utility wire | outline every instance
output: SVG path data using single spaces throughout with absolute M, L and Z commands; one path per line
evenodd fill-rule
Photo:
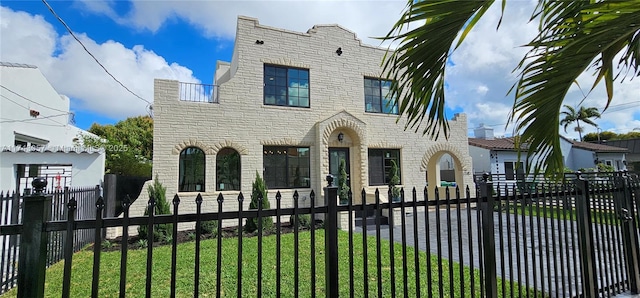
M 14 120 L 10 120 L 0 121 L 0 123 L 9 123 L 22 122 L 33 121 L 38 120 L 51 118 L 55 117 L 64 116 L 68 114 L 69 113 L 65 113 L 63 114 L 59 114 L 42 117 L 37 118 L 23 119 L 22 120 L 18 119 Z M 51 119 L 49 120 L 56 121 L 52 119 Z
M 46 5 L 49 10 L 65 28 L 70 34 L 83 48 L 95 61 L 109 76 L 130 93 L 141 100 L 142 100 L 148 104 L 149 108 L 152 104 L 151 102 L 143 98 L 132 91 L 107 70 L 105 66 L 95 57 L 79 39 L 73 32 L 71 29 L 57 13 L 53 9 L 47 2 L 46 0 L 41 1 Z
M 44 117 L 31 119 L 21 120 L 7 119 L 3 118 L 1 119 L 10 120 L 12 121 L 1 121 L 0 123 L 9 122 L 21 122 L 34 120 L 39 119 L 45 119 L 54 116 L 47 116 L 49 117 Z M 0 95 L 0 96 L 27 110 L 31 110 L 30 108 L 20 104 L 21 103 L 16 102 L 5 96 L 1 94 Z M 53 119 L 47 119 L 49 120 L 59 124 L 62 126 L 67 126 L 62 123 Z M 61 115 L 66 115 L 68 114 L 73 115 L 72 113 L 66 113 Z M 47 124 L 42 123 L 38 123 L 38 124 L 47 125 Z M 62 116 L 60 115 L 53 115 L 56 116 Z
M 1 87 L 21 98 L 22 98 L 28 101 L 52 110 L 69 113 L 70 112 L 58 109 L 39 103 L 24 96 L 4 86 L 0 84 L 0 88 Z M 1 96 L 17 104 L 19 103 L 17 103 L 8 98 L 4 96 Z

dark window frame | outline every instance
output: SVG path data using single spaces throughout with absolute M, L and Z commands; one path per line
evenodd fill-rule
M 391 86 L 393 83 L 393 81 L 372 77 L 364 77 L 364 83 L 363 88 L 364 94 L 365 112 L 370 113 L 384 114 L 393 115 L 399 115 L 397 98 L 392 98 L 389 100 L 393 100 L 394 104 L 390 107 L 385 104 L 385 100 L 387 100 L 387 95 L 383 96 L 383 86 L 388 83 L 389 87 L 389 95 L 391 92 Z M 371 107 L 368 106 L 368 101 L 372 101 Z M 374 109 L 379 106 L 379 110 Z M 367 93 L 374 93 L 375 90 L 375 95 Z M 372 102 L 377 100 L 377 103 Z
M 390 173 L 391 164 L 390 160 L 395 160 L 398 168 L 398 175 L 400 179 L 399 185 L 402 185 L 401 156 L 402 158 L 401 150 L 393 148 L 370 148 L 368 151 L 369 167 L 368 165 L 369 177 L 369 186 L 381 186 L 388 185 L 390 178 Z M 388 158 L 386 153 L 392 153 Z M 379 156 L 379 161 L 375 159 Z M 378 169 L 374 169 L 374 167 L 379 167 Z M 379 179 L 381 176 L 382 180 Z
M 270 64 L 264 64 L 263 69 L 263 104 L 270 106 L 279 106 L 301 108 L 310 108 L 311 104 L 310 95 L 310 69 Z M 290 76 L 290 72 L 301 71 L 301 70 L 306 72 L 306 78 L 307 86 L 306 88 L 294 87 L 289 87 L 289 81 L 294 78 Z M 300 98 L 305 98 L 299 96 L 299 92 L 297 96 L 290 94 L 290 88 L 294 88 L 298 91 L 306 89 L 307 93 L 306 99 L 307 101 L 307 105 L 300 105 Z M 286 93 L 284 96 L 284 103 L 278 103 L 279 99 L 278 88 L 284 88 Z M 267 96 L 271 95 L 275 98 L 273 103 L 267 102 Z M 270 74 L 269 68 L 273 68 L 273 73 L 269 80 L 267 79 Z M 298 100 L 298 104 L 291 104 L 291 102 L 294 98 Z M 299 76 L 296 78 L 298 82 L 306 79 Z M 273 85 L 267 83 L 267 82 L 275 81 Z M 284 85 L 282 85 L 282 81 L 284 81 Z
M 241 157 L 238 151 L 233 148 L 229 147 L 225 147 L 220 149 L 216 155 L 216 191 L 241 191 L 241 179 L 242 175 L 241 166 Z M 220 177 L 223 175 L 221 167 L 222 158 L 228 156 L 233 156 L 234 154 L 237 159 L 234 171 L 233 169 L 227 169 L 229 177 L 226 179 Z M 231 179 L 231 182 L 227 183 L 222 184 L 224 187 L 220 187 L 223 180 L 226 182 L 230 181 L 228 180 Z M 237 177 L 233 177 L 234 172 L 235 170 Z M 229 159 L 229 163 L 233 163 L 234 161 Z M 225 187 L 229 184 L 230 188 Z M 237 180 L 237 184 L 233 182 Z M 231 166 L 235 166 L 232 164 L 228 165 Z
M 311 188 L 311 148 L 304 146 L 263 146 L 263 176 L 268 189 L 288 189 Z M 290 173 L 290 166 L 292 161 L 287 150 L 291 150 L 292 149 L 296 149 L 298 154 L 300 153 L 299 149 L 306 149 L 308 153 L 306 162 L 308 166 L 307 168 L 298 166 L 295 170 L 299 173 L 297 178 L 295 173 Z M 271 155 L 282 155 L 284 158 L 284 166 L 268 168 L 266 158 Z M 283 185 L 277 182 L 284 180 Z M 296 178 L 298 182 L 296 185 Z M 303 172 L 300 172 L 301 168 Z
M 185 148 L 180 152 L 178 170 L 178 192 L 206 192 L 206 155 L 201 148 L 191 146 Z M 194 173 L 198 170 L 186 167 L 193 167 L 198 165 L 194 165 L 198 156 L 196 156 L 200 152 L 202 165 L 201 173 Z M 191 170 L 192 174 L 186 175 L 187 169 Z M 195 182 L 185 182 L 189 178 Z M 189 165 L 185 164 L 189 161 Z M 197 189 L 199 185 L 201 189 Z M 194 156 L 187 156 L 192 155 Z

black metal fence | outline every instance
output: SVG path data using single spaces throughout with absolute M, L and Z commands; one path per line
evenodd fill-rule
M 179 96 L 181 101 L 187 101 L 209 103 L 218 103 L 218 86 L 214 85 L 193 83 L 179 82 Z
M 72 199 L 76 201 L 79 208 L 75 217 L 81 219 L 95 219 L 95 204 L 100 196 L 100 186 L 95 187 L 75 188 L 66 188 L 62 190 L 51 191 L 47 195 L 51 200 L 47 206 L 46 215 L 46 221 L 63 221 L 67 219 L 67 203 Z M 20 245 L 20 234 L 14 234 L 10 235 L 0 232 L 0 273 L 2 277 L 0 285 L 0 295 L 17 285 L 18 269 L 18 261 Z M 23 208 L 25 195 L 14 192 L 0 192 L 0 227 L 7 226 L 22 226 L 24 217 Z M 48 231 L 47 235 L 46 252 L 46 263 L 47 267 L 63 259 L 64 236 L 62 231 Z M 72 250 L 76 252 L 84 246 L 94 242 L 94 235 L 86 230 L 77 230 L 73 232 Z
M 581 179 L 560 184 L 547 182 L 527 192 L 510 189 L 514 195 L 504 196 L 488 181 L 480 182 L 474 195 L 467 189 L 449 188 L 429 199 L 426 189 L 403 192 L 399 202 L 382 202 L 376 190 L 374 202 L 367 202 L 364 189 L 358 204 L 337 205 L 337 187 L 325 187 L 324 202 L 319 207 L 312 191 L 310 206 L 300 207 L 297 191 L 293 197 L 293 208 L 281 208 L 283 199 L 279 191 L 275 197 L 275 209 L 243 210 L 244 195 L 229 200 L 220 194 L 215 202 L 196 197 L 197 213 L 180 215 L 180 196 L 173 196 L 173 215 L 129 216 L 129 201 L 123 201 L 124 216 L 120 218 L 102 218 L 103 201 L 99 199 L 95 206 L 97 218 L 89 220 L 75 219 L 77 204 L 72 198 L 67 205 L 69 218 L 64 221 L 31 220 L 22 225 L 2 226 L 0 234 L 29 236 L 29 251 L 40 252 L 47 242 L 38 240 L 46 231 L 67 231 L 66 238 L 76 230 L 88 230 L 96 236 L 93 255 L 91 278 L 84 277 L 91 288 L 81 295 L 97 297 L 102 293 L 119 292 L 121 297 L 141 293 L 165 296 L 212 296 L 397 297 L 588 297 L 611 296 L 624 292 L 638 293 L 640 273 L 638 262 L 638 213 L 640 184 L 638 179 L 619 172 L 610 179 L 596 182 Z M 100 265 L 102 255 L 102 228 L 121 227 L 123 232 L 122 243 L 128 243 L 130 226 L 146 225 L 149 237 L 146 252 L 145 282 L 130 279 L 129 246 L 121 245 L 118 283 L 113 276 L 105 277 Z M 153 230 L 156 224 L 172 224 L 174 236 L 178 231 L 178 223 L 195 223 L 194 245 L 178 245 L 178 236 L 170 240 L 170 265 L 158 265 L 154 260 Z M 27 297 L 42 297 L 45 267 L 37 254 L 26 254 L 20 260 L 18 294 Z M 73 240 L 64 241 L 64 269 L 61 292 L 47 293 L 56 296 L 69 297 L 73 259 Z M 269 237 L 259 233 L 251 240 L 243 233 L 244 220 L 258 217 L 258 230 L 263 230 L 261 218 L 275 218 L 275 234 Z M 307 215 L 323 219 L 323 226 L 310 225 L 308 232 L 293 224 L 293 238 L 282 234 L 287 225 L 281 220 L 289 216 Z M 211 240 L 202 240 L 200 227 L 207 221 L 217 221 L 217 236 Z M 388 225 L 383 225 L 379 219 L 364 219 L 356 227 L 355 214 L 374 214 L 387 217 Z M 223 226 L 235 225 L 236 237 L 223 238 Z M 191 274 L 183 272 L 185 253 L 193 263 Z M 202 204 L 214 204 L 219 212 L 202 213 Z M 153 197 L 148 203 L 148 210 L 153 210 L 156 203 Z M 38 214 L 38 204 L 34 204 L 29 214 Z M 99 282 L 108 277 L 113 285 Z M 134 293 L 136 287 L 145 289 Z M 208 255 L 208 262 L 200 263 Z

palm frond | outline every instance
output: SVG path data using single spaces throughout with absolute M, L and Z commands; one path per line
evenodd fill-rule
M 528 46 L 532 47 L 519 65 L 520 79 L 515 85 L 516 100 L 510 119 L 516 121 L 516 130 L 521 133 L 523 138 L 530 140 L 529 154 L 538 154 L 539 158 L 533 166 L 537 169 L 544 168 L 546 174 L 551 176 L 563 170 L 562 156 L 557 126 L 548 123 L 560 123 L 559 116 L 562 103 L 571 85 L 577 77 L 590 67 L 594 67 L 598 73 L 593 86 L 604 80 L 609 94 L 613 94 L 612 58 L 624 47 L 638 47 L 633 42 L 638 40 L 640 5 L 637 1 L 557 1 L 545 0 L 537 7 L 540 18 L 540 33 Z M 618 63 L 618 67 L 633 69 L 636 73 L 638 68 L 637 50 L 633 50 L 626 59 L 620 60 L 628 63 Z M 609 96 L 607 104 L 612 100 Z
M 480 18 L 494 1 L 490 0 L 480 1 L 458 1 L 448 0 L 426 1 L 417 1 L 409 0 L 405 11 L 400 20 L 396 23 L 383 40 L 401 43 L 395 51 L 387 53 L 383 62 L 384 72 L 393 82 L 390 96 L 398 98 L 399 114 L 407 117 L 406 129 L 410 127 L 418 131 L 422 122 L 427 121 L 422 133 L 429 134 L 431 138 L 437 138 L 441 132 L 448 138 L 449 129 L 445 113 L 445 97 L 444 86 L 445 68 L 454 43 L 458 39 L 458 46 Z M 416 28 L 404 30 L 418 23 L 424 24 Z

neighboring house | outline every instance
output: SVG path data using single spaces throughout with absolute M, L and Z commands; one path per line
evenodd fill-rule
M 610 140 L 602 141 L 602 143 L 611 146 L 622 148 L 626 148 L 629 150 L 626 154 L 627 169 L 630 171 L 640 172 L 640 137 L 635 139 L 617 140 Z
M 32 65 L 0 62 L 0 191 L 23 191 L 31 188 L 31 181 L 36 177 L 46 177 L 48 182 L 47 190 L 79 186 L 83 187 L 101 184 L 105 168 L 105 154 L 103 149 L 78 147 L 75 140 L 79 133 L 89 133 L 70 124 L 69 98 L 58 94 L 37 67 Z
M 575 171 L 582 169 L 595 168 L 597 164 L 602 163 L 613 167 L 615 171 L 622 171 L 627 169 L 626 153 L 630 150 L 626 148 L 616 147 L 602 144 L 574 141 L 564 137 L 560 139 L 565 167 Z
M 426 185 L 440 185 L 440 158 L 447 153 L 451 156 L 457 185 L 475 190 L 468 151 L 466 114 L 457 114 L 450 122 L 451 136 L 433 141 L 412 129 L 405 130 L 405 118 L 396 123 L 398 110 L 394 99 L 386 98 L 390 85 L 382 72 L 381 63 L 387 49 L 362 44 L 354 33 L 337 25 L 316 25 L 305 33 L 263 26 L 256 19 L 240 16 L 238 23 L 232 62 L 217 62 L 213 86 L 155 79 L 153 172 L 167 188 L 168 198 L 177 192 L 187 201 L 192 201 L 198 193 L 202 193 L 210 207 L 219 193 L 225 194 L 225 205 L 237 209 L 236 197 L 241 190 L 244 194 L 246 206 L 256 172 L 265 178 L 273 207 L 276 191 L 281 191 L 284 205 L 290 205 L 290 199 L 296 189 L 300 194 L 301 204 L 307 204 L 310 191 L 315 190 L 317 204 L 323 204 L 322 189 L 326 185 L 325 178 L 329 173 L 336 176 L 340 158 L 345 160 L 355 203 L 361 202 L 360 192 L 365 189 L 370 200 L 378 187 L 385 202 L 392 159 L 398 164 L 402 186 L 420 189 Z
M 481 125 L 474 130 L 475 138 L 469 138 L 469 151 L 473 161 L 473 172 L 477 177 L 483 173 L 489 173 L 498 176 L 500 180 L 513 181 L 517 179 L 518 168 L 525 172 L 530 169 L 526 169 L 528 154 L 527 156 L 528 145 L 524 143 L 520 144 L 518 149 L 514 137 L 500 138 L 494 138 L 492 129 Z M 561 136 L 560 143 L 565 167 L 575 171 L 580 169 L 595 168 L 598 163 L 602 163 L 613 166 L 616 171 L 626 170 L 625 154 L 628 149 L 584 142 L 573 141 Z M 536 157 L 532 156 L 529 164 L 536 163 Z
M 509 138 L 495 138 L 493 134 L 493 129 L 480 124 L 480 126 L 474 129 L 474 134 L 475 138 L 469 138 L 469 151 L 473 161 L 473 173 L 478 176 L 484 173 L 489 173 L 497 176 L 501 178 L 500 180 L 516 180 L 516 174 L 519 169 L 525 170 L 528 146 L 525 144 L 520 144 L 519 150 L 516 149 L 515 139 L 511 137 Z

